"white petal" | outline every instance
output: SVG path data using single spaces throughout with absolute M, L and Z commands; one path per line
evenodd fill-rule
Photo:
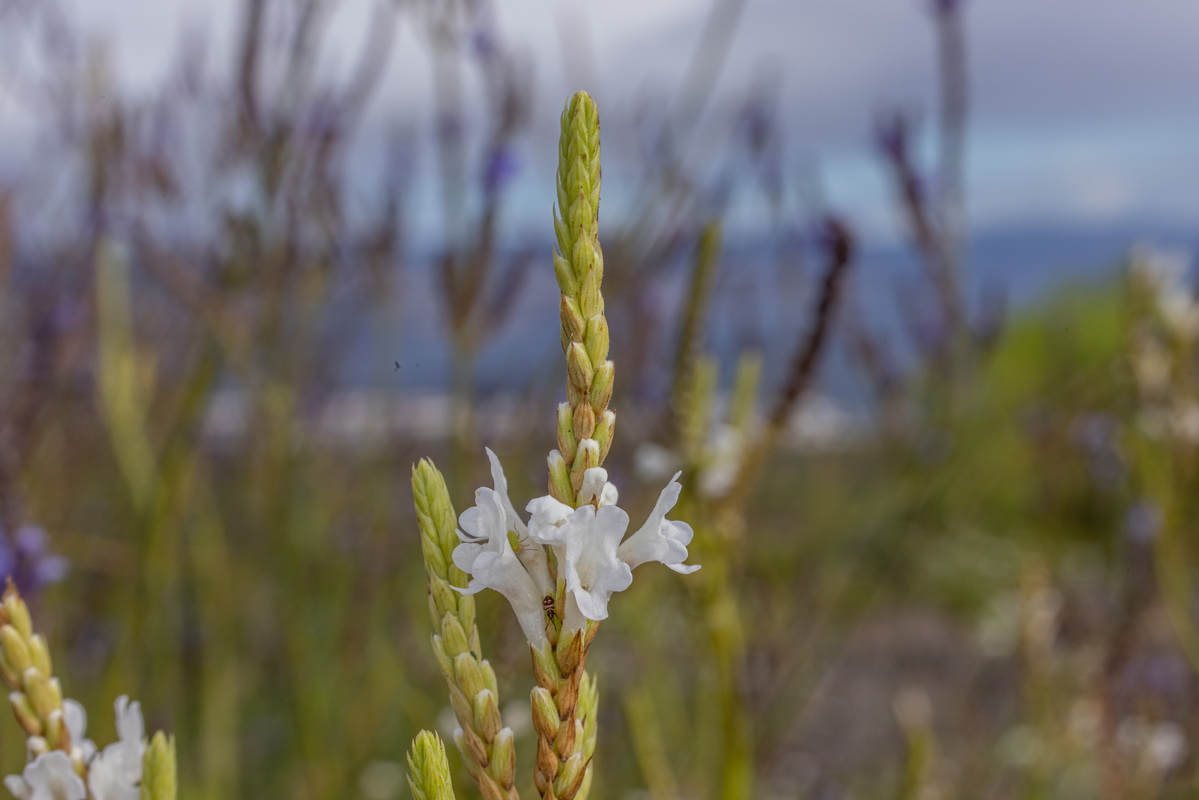
M 589 505 L 577 510 L 566 525 L 565 578 L 567 590 L 572 593 L 583 616 L 594 621 L 607 618 L 607 603 L 612 593 L 628 588 L 632 579 L 630 567 L 617 558 L 617 548 L 628 524 L 628 516 L 623 510 L 613 506 L 605 506 L 597 510 Z
M 72 699 L 68 698 L 63 701 L 64 724 L 68 730 L 72 744 L 81 747 L 86 739 L 86 732 L 87 718 L 85 709 L 80 703 Z
M 479 517 L 479 511 L 477 506 L 473 506 L 463 511 L 459 518 L 458 523 L 459 527 L 458 534 L 459 538 L 463 541 L 477 541 L 486 537 L 480 532 Z M 476 495 L 476 504 L 479 498 Z
M 499 459 L 490 448 L 485 448 L 490 464 L 492 477 L 495 491 L 501 498 L 509 529 L 521 534 L 526 532 L 525 525 L 517 514 L 508 494 L 508 484 Z
M 28 800 L 86 800 L 87 792 L 81 779 L 75 773 L 69 757 L 62 751 L 56 750 L 39 756 L 25 768 L 22 777 L 30 791 Z M 108 798 L 97 796 L 93 800 L 108 800 Z
M 633 568 L 649 561 L 658 561 L 680 572 L 695 570 L 682 566 L 688 555 L 687 547 L 693 536 L 693 530 L 685 523 L 665 519 L 665 515 L 672 509 L 677 502 L 681 489 L 677 479 L 681 473 L 677 473 L 660 494 L 653 510 L 644 525 L 620 545 L 618 552 L 619 558 Z
M 21 776 L 11 775 L 4 778 L 4 785 L 16 800 L 31 800 L 32 796 L 32 790 Z
M 531 515 L 529 526 L 529 537 L 538 544 L 561 544 L 565 541 L 562 537 L 561 527 L 573 514 L 576 510 L 548 495 L 531 500 L 525 508 Z
M 599 500 L 600 506 L 616 505 L 618 501 L 618 492 L 614 484 L 608 482 L 603 488 Z
M 584 470 L 583 480 L 578 495 L 579 504 L 590 504 L 600 496 L 608 480 L 608 474 L 606 470 L 599 467 Z
M 476 558 L 485 550 L 484 546 L 479 544 L 465 542 L 455 547 L 452 556 L 453 564 L 463 571 L 469 574 L 473 573 L 473 569 Z
M 117 700 L 115 704 L 116 722 L 119 738 L 122 742 L 140 745 L 144 737 L 144 722 L 139 702 L 130 702 L 128 696 L 122 695 Z

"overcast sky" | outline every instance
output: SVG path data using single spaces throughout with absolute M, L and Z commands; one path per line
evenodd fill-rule
M 966 0 L 971 93 L 968 189 L 971 216 L 976 228 L 1025 223 L 1096 224 L 1139 222 L 1195 227 L 1199 212 L 1199 3 L 1189 0 Z M 899 107 L 935 111 L 935 48 L 926 0 L 748 0 L 718 87 L 728 105 L 765 71 L 781 80 L 789 160 L 817 162 L 828 197 L 877 237 L 896 232 L 884 180 L 871 148 L 871 125 L 880 109 Z M 601 102 L 606 140 L 623 132 L 637 98 L 672 96 L 700 34 L 709 0 L 495 0 L 499 26 L 507 40 L 536 60 L 537 126 L 529 142 L 546 141 L 523 154 L 524 168 L 515 190 L 518 223 L 546 215 L 552 183 L 554 123 L 563 98 L 582 80 Z M 123 80 L 132 88 L 151 86 L 170 59 L 183 26 L 204 26 L 218 48 L 229 40 L 236 23 L 233 0 L 75 0 L 87 28 L 112 40 Z M 429 56 L 414 25 L 404 24 L 373 120 L 418 119 L 429 109 Z M 330 63 L 337 64 L 337 46 L 349 49 L 371 17 L 366 0 L 345 0 L 337 21 Z M 585 75 L 565 66 L 564 48 L 584 55 Z M 606 158 L 607 187 L 622 172 L 619 151 Z

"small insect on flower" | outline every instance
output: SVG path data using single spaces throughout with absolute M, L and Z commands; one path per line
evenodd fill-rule
M 547 594 L 543 599 L 543 607 L 547 620 L 551 622 L 554 622 L 556 618 L 555 603 L 553 596 Z

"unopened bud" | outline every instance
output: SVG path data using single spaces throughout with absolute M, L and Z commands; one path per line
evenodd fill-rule
M 593 436 L 599 444 L 600 448 L 599 462 L 602 464 L 606 459 L 612 443 L 616 426 L 616 418 L 613 411 L 607 410 L 602 413 L 597 422 Z
M 581 446 L 582 440 L 592 438 L 596 422 L 595 414 L 586 397 L 581 397 L 574 408 L 573 423 L 574 434 Z
M 456 682 L 468 698 L 473 697 L 479 692 L 486 689 L 477 659 L 470 653 L 461 653 L 454 659 Z
M 141 800 L 175 800 L 177 796 L 176 756 L 174 739 L 159 731 L 153 737 L 144 751 L 142 762 Z M 444 750 L 441 757 L 444 761 Z
M 487 689 L 482 689 L 475 696 L 473 700 L 473 711 L 475 727 L 485 742 L 493 741 L 503 726 L 495 695 Z
M 533 689 L 531 693 L 532 719 L 534 727 L 539 737 L 552 741 L 557 735 L 560 723 L 559 713 L 555 705 L 551 694 L 548 689 L 538 686 Z
M 39 634 L 34 634 L 28 642 L 30 656 L 34 666 L 41 672 L 46 675 L 53 675 L 52 665 L 49 650 L 44 637 Z
M 61 707 L 61 696 L 56 686 L 56 682 L 43 675 L 35 668 L 30 667 L 21 675 L 26 694 L 32 707 L 41 718 L 47 717 L 51 711 Z
M 469 640 L 458 619 L 452 615 L 447 614 L 442 618 L 441 632 L 447 654 L 451 657 L 455 657 L 462 653 L 469 651 Z
M 552 254 L 555 273 L 561 293 L 568 297 L 574 297 L 578 291 L 578 283 L 569 260 L 556 251 Z M 556 225 L 561 223 L 555 219 Z
M 582 781 L 584 771 L 586 767 L 586 760 L 581 753 L 576 753 L 568 758 L 560 765 L 557 776 L 553 783 L 556 796 L 562 800 L 571 800 L 577 792 Z
M 515 760 L 514 733 L 510 728 L 504 727 L 497 734 L 493 742 L 491 762 L 488 767 L 488 771 L 501 786 L 512 786 L 515 780 L 516 765 Z
M 588 392 L 590 388 L 594 374 L 594 368 L 588 356 L 586 348 L 581 342 L 573 342 L 567 352 L 567 366 L 569 381 L 582 393 Z
M 3 605 L 10 624 L 20 633 L 23 639 L 29 639 L 33 634 L 30 615 L 27 607 L 12 583 L 10 581 L 9 586 L 4 595 Z
M 13 625 L 6 625 L 0 628 L 0 645 L 3 649 L 6 660 L 16 671 L 23 673 L 34 665 L 29 649 L 24 640 Z
M 595 314 L 588 319 L 585 333 L 583 338 L 592 364 L 600 364 L 607 360 L 609 348 L 609 329 L 605 317 L 601 314 Z
M 553 449 L 547 458 L 549 473 L 549 494 L 559 501 L 569 505 L 573 505 L 574 492 L 571 483 L 570 469 L 559 451 Z
M 593 409 L 601 413 L 607 408 L 612 396 L 614 384 L 614 363 L 609 360 L 601 363 L 593 377 L 589 397 L 590 404 Z
M 9 699 L 15 715 L 22 728 L 31 736 L 40 736 L 43 732 L 43 725 L 40 717 L 32 705 L 27 695 L 21 692 L 14 691 L 9 694 Z
M 575 495 L 580 490 L 584 474 L 587 470 L 598 466 L 600 459 L 600 450 L 599 445 L 594 439 L 586 438 L 580 441 L 575 455 L 575 459 L 571 469 L 571 482 Z
M 562 453 L 573 454 L 577 445 L 573 430 L 573 412 L 570 403 L 560 403 L 557 410 L 557 434 L 558 450 Z
M 563 333 L 569 343 L 579 342 L 583 340 L 586 327 L 584 318 L 575 299 L 571 296 L 562 295 L 560 302 L 560 314 Z

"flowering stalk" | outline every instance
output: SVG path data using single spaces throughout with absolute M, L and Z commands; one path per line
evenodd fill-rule
M 567 365 L 567 402 L 558 407 L 557 448 L 549 457 L 549 494 L 571 508 L 590 502 L 600 506 L 599 493 L 581 497 L 586 472 L 601 466 L 610 448 L 615 428 L 615 413 L 608 409 L 614 385 L 614 363 L 608 359 L 609 335 L 602 294 L 603 256 L 598 237 L 598 214 L 602 177 L 600 161 L 600 131 L 597 107 L 587 92 L 578 92 L 568 101 L 562 113 L 557 176 L 557 206 L 554 216 L 557 250 L 553 255 L 556 276 L 560 289 L 561 341 Z M 599 624 L 591 620 L 565 637 L 559 636 L 567 599 L 565 576 L 557 573 L 554 596 L 545 598 L 547 606 L 552 604 L 547 624 L 548 641 L 539 648 L 532 647 L 535 680 L 539 684 L 532 694 L 533 717 L 539 740 L 534 783 L 543 800 L 572 800 L 590 780 L 591 751 L 585 749 L 585 730 L 596 723 L 580 712 L 587 650 Z M 598 702 L 593 680 L 587 679 L 593 705 Z
M 488 661 L 479 656 L 481 649 L 476 622 L 474 597 L 453 590 L 467 584 L 469 577 L 453 563 L 453 551 L 459 543 L 455 517 L 444 478 L 427 458 L 413 468 L 413 489 L 429 588 L 429 608 L 435 632 L 432 638 L 433 651 L 450 691 L 451 703 L 460 727 L 454 737 L 468 769 L 486 800 L 516 800 L 514 736 L 510 728 L 502 726 L 496 677 Z
M 610 448 L 616 419 L 608 407 L 613 388 L 614 366 L 608 357 L 609 333 L 600 286 L 603 274 L 603 256 L 598 237 L 598 215 L 601 183 L 599 121 L 595 103 L 586 92 L 578 92 L 568 101 L 562 115 L 557 176 L 557 207 L 554 218 L 557 248 L 553 256 L 556 276 L 560 288 L 561 341 L 567 364 L 567 402 L 559 406 L 557 426 L 558 458 L 551 455 L 549 490 L 554 499 L 575 507 L 585 471 L 602 465 Z
M 160 733 L 147 748 L 141 706 L 121 695 L 114 705 L 119 740 L 100 750 L 86 736 L 86 713 L 80 703 L 63 698 L 58 680 L 54 678 L 45 639 L 33 632 L 29 611 L 11 579 L 0 601 L 0 672 L 13 691 L 9 696 L 17 719 L 28 735 L 26 744 L 29 760 L 21 774 L 6 776 L 4 785 L 16 800 L 176 800 L 174 744 Z
M 693 533 L 689 524 L 665 518 L 678 501 L 681 490 L 677 473 L 661 492 L 646 522 L 628 537 L 629 515 L 617 506 L 618 494 L 601 465 L 611 444 L 615 416 L 608 410 L 614 369 L 607 357 L 608 335 L 600 289 L 602 258 L 596 236 L 599 195 L 599 127 L 594 102 L 583 92 L 572 97 L 562 117 L 555 268 L 561 290 L 562 341 L 567 360 L 567 402 L 558 407 L 559 448 L 549 453 L 549 493 L 526 504 L 527 518 L 518 513 L 508 493 L 508 482 L 498 457 L 488 449 L 493 485 L 475 491 L 475 505 L 458 516 L 457 529 L 444 480 L 428 460 L 414 468 L 413 486 L 430 589 L 430 607 L 435 629 L 434 648 L 461 725 L 455 737 L 486 799 L 515 800 L 512 732 L 499 724 L 494 673 L 480 656 L 472 595 L 487 588 L 498 592 L 510 602 L 531 650 L 536 684 L 531 696 L 533 723 L 539 737 L 534 782 L 541 800 L 574 800 L 588 796 L 595 745 L 598 696 L 594 680 L 584 672 L 587 651 L 614 593 L 630 588 L 634 568 L 654 560 L 686 575 L 700 568 L 685 563 Z
M 0 672 L 12 690 L 9 697 L 16 719 L 27 734 L 30 755 L 35 757 L 58 749 L 67 754 L 76 773 L 86 779 L 86 764 L 78 747 L 74 747 L 64 716 L 63 698 L 60 683 L 53 675 L 51 660 L 44 636 L 34 633 L 28 608 L 10 578 L 0 606 Z

